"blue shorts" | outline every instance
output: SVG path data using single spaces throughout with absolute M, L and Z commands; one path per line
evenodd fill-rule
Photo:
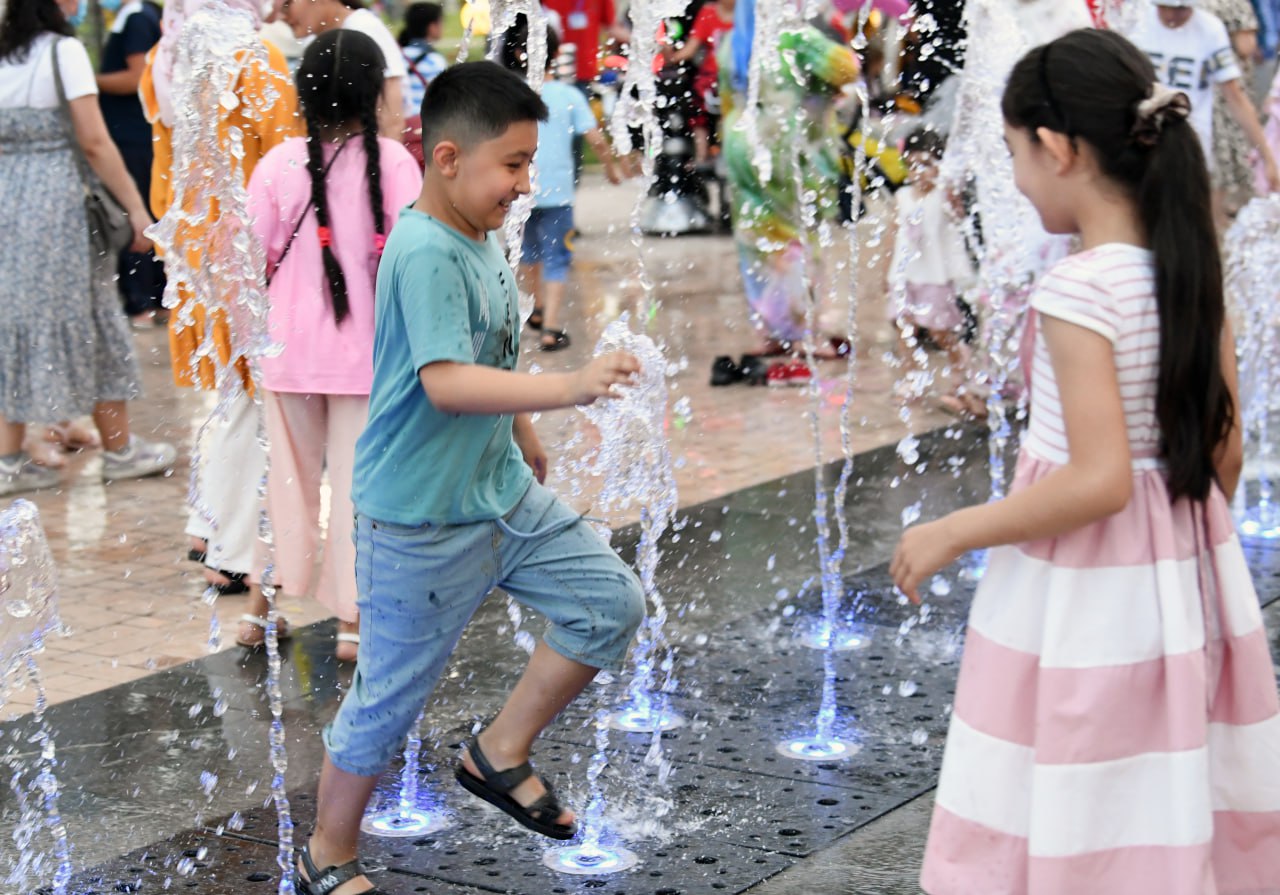
M 542 276 L 546 281 L 559 282 L 566 280 L 572 259 L 572 252 L 569 246 L 569 236 L 573 228 L 573 208 L 568 206 L 533 209 L 525 227 L 522 252 L 522 262 L 533 265 L 543 264 Z
M 499 587 L 524 606 L 535 609 L 549 619 L 544 641 L 557 653 L 588 666 L 618 668 L 645 613 L 645 601 L 637 576 L 585 521 L 535 481 L 515 509 L 499 520 L 457 525 L 409 527 L 356 516 L 354 532 L 361 641 L 354 680 L 324 738 L 329 757 L 340 770 L 366 777 L 380 774 L 398 750 L 426 702 L 469 620 L 492 588 Z

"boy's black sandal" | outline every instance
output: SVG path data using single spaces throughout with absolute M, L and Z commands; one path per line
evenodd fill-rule
M 535 774 L 529 762 L 501 772 L 495 770 L 479 748 L 478 737 L 473 737 L 465 746 L 483 779 L 478 778 L 459 763 L 454 774 L 460 785 L 469 792 L 483 799 L 509 815 L 523 826 L 542 835 L 559 840 L 571 840 L 577 833 L 576 827 L 554 823 L 563 812 L 549 783 L 542 776 L 538 776 L 547 791 L 531 805 L 523 806 L 509 795 L 512 790 Z
M 526 324 L 530 329 L 540 331 L 543 327 L 544 313 L 542 308 L 535 306 L 527 319 Z
M 327 895 L 345 883 L 366 874 L 358 859 L 340 865 L 334 865 L 321 870 L 317 868 L 309 853 L 309 846 L 304 846 L 298 853 L 306 874 L 306 880 L 295 868 L 294 877 L 294 886 L 299 895 Z M 387 895 L 380 890 L 376 888 L 367 891 L 361 895 Z
M 540 346 L 542 351 L 558 351 L 570 346 L 571 342 L 570 337 L 566 331 L 562 329 L 553 329 L 544 327 L 542 330 L 542 340 Z M 546 340 L 550 337 L 550 341 Z

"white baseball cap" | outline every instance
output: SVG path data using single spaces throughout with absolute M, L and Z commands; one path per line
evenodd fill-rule
M 1182 8 L 1192 7 L 1196 5 L 1195 0 L 1155 0 L 1155 5 L 1160 6 Z

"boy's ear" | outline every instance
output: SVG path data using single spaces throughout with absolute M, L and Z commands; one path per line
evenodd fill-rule
M 1057 175 L 1065 174 L 1070 167 L 1076 162 L 1078 154 L 1076 146 L 1070 137 L 1064 134 L 1041 126 L 1036 131 L 1037 138 L 1054 161 Z
M 442 140 L 433 148 L 431 156 L 432 165 L 446 177 L 451 179 L 457 176 L 459 163 L 461 156 L 461 148 L 455 143 L 448 140 Z

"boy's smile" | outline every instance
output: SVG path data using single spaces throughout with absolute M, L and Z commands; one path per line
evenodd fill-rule
M 501 228 L 514 202 L 531 191 L 530 166 L 537 148 L 537 121 L 515 122 L 500 136 L 459 151 L 455 176 L 449 183 L 452 204 L 461 219 L 459 229 L 476 239 L 483 238 L 485 233 Z

